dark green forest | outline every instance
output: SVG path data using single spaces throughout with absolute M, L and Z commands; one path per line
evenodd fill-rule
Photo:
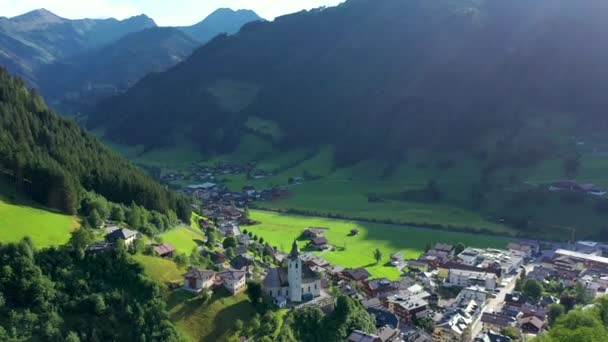
M 84 190 L 96 192 L 113 202 L 129 205 L 133 202 L 148 209 L 164 213 L 174 211 L 181 220 L 189 221 L 190 211 L 189 200 L 164 188 L 126 160 L 111 151 L 73 122 L 62 118 L 47 108 L 41 98 L 34 92 L 27 89 L 21 80 L 13 78 L 4 70 L 0 68 L 0 171 L 15 182 L 18 187 L 27 193 L 37 202 L 69 214 L 76 214 Z
M 206 153 L 231 151 L 239 143 L 247 117 L 255 116 L 276 121 L 285 133 L 280 147 L 331 144 L 336 147 L 336 162 L 345 164 L 372 157 L 398 161 L 412 148 L 476 153 L 484 138 L 497 138 L 501 150 L 495 155 L 511 159 L 512 164 L 529 164 L 556 151 L 550 138 L 538 133 L 552 122 L 532 123 L 561 112 L 573 120 L 570 129 L 600 129 L 608 124 L 604 115 L 608 50 L 602 42 L 608 27 L 606 6 L 600 0 L 541 0 L 537 1 L 469 0 L 350 0 L 336 7 L 301 12 L 277 18 L 272 22 L 256 22 L 245 25 L 236 36 L 219 36 L 194 52 L 189 59 L 164 73 L 148 76 L 125 94 L 105 101 L 90 111 L 89 127 L 107 127 L 107 137 L 128 144 L 144 144 L 150 147 L 171 144 L 175 134 L 190 136 Z
M 81 253 L 87 241 L 81 236 L 87 230 L 81 229 L 75 233 L 69 245 L 37 251 L 27 238 L 18 243 L 0 245 L 0 341 L 176 341 L 180 339 L 166 312 L 159 285 L 144 276 L 141 266 L 129 260 L 125 247 L 99 254 Z

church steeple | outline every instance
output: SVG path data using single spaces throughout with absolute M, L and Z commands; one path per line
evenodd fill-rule
M 289 258 L 296 258 L 298 257 L 300 253 L 299 254 L 298 246 L 295 239 L 294 240 L 292 246 L 292 248 L 289 256 L 291 257 Z

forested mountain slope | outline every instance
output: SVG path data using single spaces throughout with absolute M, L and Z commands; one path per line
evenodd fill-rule
M 172 209 L 184 221 L 189 220 L 190 207 L 187 199 L 178 196 L 165 189 L 127 161 L 112 152 L 74 123 L 64 119 L 47 109 L 41 98 L 27 89 L 22 81 L 13 78 L 4 70 L 0 68 L 0 170 L 3 176 L 7 176 L 14 180 L 18 187 L 28 193 L 33 199 L 42 204 L 73 215 L 76 211 L 83 189 L 99 193 L 111 201 L 127 204 L 134 202 L 147 208 L 166 213 Z
M 125 94 L 106 101 L 93 110 L 90 127 L 106 126 L 110 139 L 127 143 L 151 146 L 167 144 L 175 133 L 188 135 L 206 150 L 224 151 L 233 148 L 240 138 L 247 117 L 255 116 L 276 121 L 285 133 L 284 146 L 330 143 L 336 146 L 338 161 L 345 163 L 373 156 L 399 160 L 408 148 L 420 146 L 433 149 L 474 149 L 491 131 L 504 146 L 515 145 L 514 139 L 540 113 L 564 113 L 575 120 L 574 126 L 592 124 L 595 129 L 606 126 L 604 93 L 608 88 L 608 47 L 602 40 L 608 30 L 608 6 L 601 0 L 570 1 L 566 0 L 513 1 L 491 0 L 350 0 L 339 6 L 280 17 L 272 22 L 247 24 L 237 35 L 219 37 L 199 49 L 186 61 L 162 74 L 149 76 Z M 543 138 L 532 133 L 509 152 L 517 156 L 531 154 L 532 158 L 545 151 L 526 151 L 535 146 L 544 146 Z
M 194 49 L 200 45 L 198 41 L 176 28 L 154 27 L 130 34 L 97 50 L 83 52 L 58 62 L 42 67 L 38 73 L 39 85 L 42 93 L 53 105 L 63 109 L 77 110 L 80 106 L 93 104 L 97 99 L 126 90 L 147 74 L 162 71 L 180 62 L 191 54 Z

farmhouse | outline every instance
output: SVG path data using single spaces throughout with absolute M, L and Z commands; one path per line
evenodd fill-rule
M 167 243 L 162 243 L 164 244 L 156 245 L 153 248 L 154 252 L 159 256 L 164 258 L 168 258 L 172 257 L 175 250 L 173 246 Z
M 310 240 L 309 245 L 319 250 L 322 250 L 326 248 L 327 246 L 328 240 L 324 237 L 317 237 Z
M 328 228 L 316 227 L 308 227 L 303 231 L 302 236 L 307 239 L 312 239 L 322 237 L 324 233 L 328 230 Z
M 246 272 L 237 270 L 228 270 L 216 273 L 216 281 L 221 283 L 225 289 L 229 291 L 233 295 L 235 295 L 244 292 L 246 288 Z
M 138 233 L 135 231 L 124 228 L 120 228 L 113 231 L 105 236 L 106 241 L 111 243 L 115 243 L 120 240 L 123 240 L 126 246 L 131 246 L 136 239 L 137 239 Z
M 276 300 L 279 297 L 285 297 L 294 303 L 310 300 L 321 295 L 321 284 L 320 279 L 302 259 L 296 241 L 294 240 L 291 251 L 287 259 L 288 268 L 270 268 L 263 282 L 263 289 L 266 294 L 272 297 Z
M 215 271 L 206 270 L 192 269 L 185 274 L 184 275 L 184 289 L 193 292 L 197 293 L 204 289 L 210 289 L 214 285 L 215 279 Z
M 192 269 L 185 274 L 184 275 L 184 289 L 193 292 L 197 293 L 205 289 L 214 289 L 222 286 L 233 295 L 241 293 L 246 289 L 246 272 L 237 270 L 227 270 L 220 272 L 206 270 Z
M 364 268 L 360 267 L 360 268 L 351 269 L 347 269 L 343 271 L 343 275 L 346 279 L 353 280 L 357 282 L 362 282 L 368 279 L 370 275 L 370 273 Z

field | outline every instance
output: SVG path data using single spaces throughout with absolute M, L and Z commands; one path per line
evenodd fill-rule
M 184 291 L 179 290 L 173 292 L 169 299 L 168 308 L 171 320 L 175 323 L 181 334 L 189 341 L 226 341 L 231 339 L 235 339 L 234 332 L 234 327 L 235 321 L 239 319 L 245 322 L 249 321 L 255 313 L 255 309 L 250 302 L 246 294 L 242 294 L 235 296 L 229 296 L 227 292 L 223 291 L 217 291 L 208 301 L 203 303 L 200 298 Z
M 330 228 L 325 235 L 331 245 L 336 246 L 338 250 L 326 252 L 314 252 L 332 263 L 346 267 L 366 267 L 374 277 L 381 277 L 396 278 L 400 275 L 394 267 L 385 265 L 388 261 L 390 255 L 398 251 L 403 252 L 405 258 L 414 258 L 421 254 L 428 243 L 445 242 L 453 244 L 460 242 L 471 246 L 504 248 L 510 239 L 503 237 L 424 229 L 395 225 L 375 224 L 371 223 L 308 217 L 258 211 L 251 211 L 251 218 L 262 223 L 245 229 L 263 238 L 273 246 L 277 246 L 281 250 L 288 252 L 293 240 L 299 237 L 302 231 L 307 227 L 312 226 Z M 377 265 L 371 252 L 377 248 L 381 250 L 383 258 Z M 359 229 L 359 234 L 355 236 L 348 236 L 352 228 Z M 306 241 L 297 241 L 300 248 L 305 250 Z
M 203 237 L 202 233 L 199 234 L 192 230 L 188 228 L 182 226 L 168 231 L 164 233 L 160 236 L 164 242 L 171 244 L 178 252 L 183 253 L 190 254 L 193 249 L 194 248 L 203 243 L 204 235 Z
M 74 217 L 57 213 L 43 208 L 38 207 L 35 203 L 28 201 L 15 191 L 10 185 L 0 180 L 0 242 L 17 242 L 27 235 L 31 238 L 37 248 L 41 248 L 51 246 L 65 244 L 70 238 L 70 234 L 74 229 L 78 227 L 78 222 Z
M 480 186 L 484 163 L 469 154 L 431 152 L 420 150 L 410 150 L 402 161 L 394 164 L 372 159 L 339 168 L 333 164 L 334 151 L 331 146 L 297 147 L 285 150 L 268 140 L 268 136 L 278 139 L 282 132 L 275 122 L 251 117 L 246 125 L 251 130 L 242 137 L 240 145 L 230 154 L 205 158 L 188 152 L 192 144 L 184 144 L 170 153 L 171 159 L 162 155 L 162 150 L 148 152 L 149 160 L 140 156 L 133 158 L 137 163 L 161 168 L 162 172 L 192 172 L 191 165 L 210 165 L 221 161 L 241 163 L 255 161 L 259 169 L 273 172 L 273 176 L 255 180 L 247 180 L 244 175 L 225 175 L 216 180 L 227 185 L 230 190 L 239 191 L 246 185 L 253 185 L 258 189 L 278 185 L 286 186 L 290 177 L 303 176 L 307 180 L 302 184 L 288 187 L 291 196 L 279 201 L 255 203 L 261 209 L 285 211 L 290 209 L 320 216 L 338 216 L 351 219 L 374 220 L 425 226 L 438 225 L 452 229 L 516 236 L 524 234 L 536 238 L 563 240 L 570 238 L 570 231 L 574 228 L 578 239 L 601 239 L 599 232 L 605 230 L 608 215 L 595 211 L 595 198 L 590 198 L 580 205 L 564 205 L 557 194 L 547 194 L 547 204 L 542 206 L 526 205 L 516 208 L 509 207 L 516 193 L 565 178 L 562 157 L 553 157 L 528 167 L 504 167 L 491 176 L 491 188 L 485 189 L 482 206 L 473 203 L 472 188 Z M 581 148 L 582 155 L 576 181 L 608 187 L 608 178 L 605 174 L 608 163 L 608 146 L 589 143 Z M 403 192 L 423 190 L 430 180 L 435 180 L 441 193 L 441 201 L 428 202 L 402 197 Z M 181 187 L 194 183 L 193 181 L 175 181 L 172 185 Z M 551 129 L 560 137 L 562 126 Z M 495 146 L 495 141 L 486 141 L 483 146 Z M 173 156 L 184 155 L 178 163 Z M 380 201 L 370 201 L 371 196 L 379 197 Z M 524 218 L 529 226 L 518 224 Z M 262 132 L 266 139 L 251 132 Z
M 146 274 L 153 279 L 164 284 L 173 281 L 181 281 L 183 273 L 185 273 L 185 270 L 181 269 L 171 260 L 160 258 L 160 257 L 138 254 L 133 256 L 133 259 L 142 265 Z

